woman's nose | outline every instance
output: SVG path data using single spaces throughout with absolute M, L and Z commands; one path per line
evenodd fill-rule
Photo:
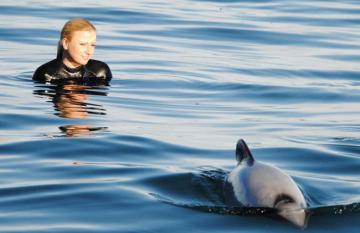
M 88 54 L 91 54 L 93 51 L 93 49 L 91 45 L 89 45 L 86 47 L 86 51 L 84 51 Z

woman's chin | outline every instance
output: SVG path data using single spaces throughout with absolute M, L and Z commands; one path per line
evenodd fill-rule
M 86 59 L 87 60 L 83 60 L 82 64 L 81 62 L 82 65 L 86 65 L 90 59 Z

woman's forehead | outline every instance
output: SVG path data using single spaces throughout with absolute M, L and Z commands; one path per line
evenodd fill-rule
M 96 40 L 96 31 L 92 30 L 87 30 L 85 31 L 74 31 L 71 36 L 72 38 L 73 39 L 88 40 L 92 41 L 90 40 Z

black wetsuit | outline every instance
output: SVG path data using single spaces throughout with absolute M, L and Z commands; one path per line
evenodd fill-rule
M 33 76 L 33 80 L 41 82 L 56 83 L 65 83 L 89 84 L 108 84 L 112 77 L 110 69 L 106 63 L 96 60 L 90 59 L 87 64 L 73 69 L 68 67 L 64 65 L 61 59 L 55 59 L 51 61 L 42 65 L 35 71 Z

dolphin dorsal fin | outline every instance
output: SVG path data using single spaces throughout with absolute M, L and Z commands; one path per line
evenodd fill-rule
M 236 152 L 236 160 L 238 161 L 238 165 L 239 164 L 243 162 L 247 162 L 248 165 L 252 165 L 253 164 L 255 160 L 249 149 L 247 145 L 243 139 L 239 139 L 237 143 Z

